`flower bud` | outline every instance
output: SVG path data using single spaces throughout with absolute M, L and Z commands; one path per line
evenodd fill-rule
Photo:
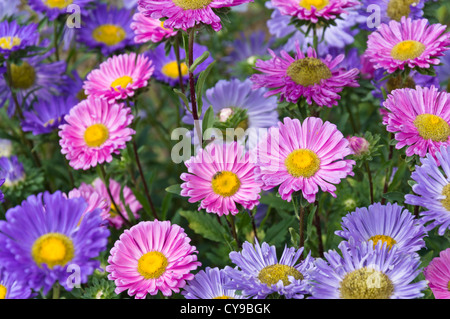
M 369 150 L 369 143 L 365 138 L 361 137 L 353 136 L 347 138 L 348 142 L 349 140 L 350 147 L 353 152 L 353 154 L 358 156 L 361 155 L 365 153 Z

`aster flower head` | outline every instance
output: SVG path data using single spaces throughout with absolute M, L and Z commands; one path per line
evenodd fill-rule
M 7 273 L 4 269 L 0 268 L 0 300 L 5 299 L 28 299 L 32 297 L 32 293 L 30 287 L 28 287 L 26 283 L 20 280 L 16 280 L 12 278 L 13 277 Z
M 117 229 L 121 228 L 125 222 L 116 209 L 119 209 L 125 219 L 129 219 L 125 205 L 129 208 L 129 209 L 137 220 L 140 216 L 138 212 L 143 207 L 136 198 L 131 189 L 127 186 L 124 186 L 122 191 L 122 185 L 118 182 L 112 179 L 109 180 L 109 189 L 113 198 L 115 203 L 119 207 L 115 207 L 110 198 L 106 186 L 100 178 L 98 178 L 93 181 L 93 191 L 99 194 L 100 198 L 106 203 L 106 207 L 102 211 L 101 215 L 103 219 L 108 220 L 109 224 Z M 124 202 L 121 201 L 122 196 L 121 192 L 123 192 L 123 196 Z
M 273 6 L 279 9 L 282 14 L 295 17 L 296 19 L 309 21 L 312 23 L 325 22 L 329 20 L 333 20 L 339 18 L 340 15 L 347 12 L 347 9 L 353 8 L 359 5 L 359 1 L 353 0 L 303 0 L 299 1 L 295 0 L 271 0 Z
M 3 203 L 4 201 L 4 195 L 2 191 L 0 189 L 0 202 Z M 2 186 L 4 184 L 5 180 L 6 179 L 2 178 L 0 180 L 0 186 Z
M 446 230 L 450 229 L 450 147 L 442 145 L 436 155 L 429 154 L 424 158 L 420 159 L 422 166 L 416 166 L 416 170 L 411 174 L 411 178 L 417 183 L 411 187 L 415 194 L 407 194 L 405 197 L 405 203 L 418 206 L 424 207 L 425 211 L 420 212 L 421 218 L 429 231 L 438 226 L 438 234 L 442 236 L 445 234 Z
M 13 187 L 18 184 L 25 180 L 26 176 L 23 165 L 18 159 L 17 156 L 13 156 L 9 157 L 0 157 L 0 179 L 4 179 L 4 187 Z
M 90 168 L 106 162 L 111 162 L 113 158 L 112 154 L 120 154 L 120 150 L 126 148 L 126 142 L 130 141 L 135 131 L 129 127 L 133 120 L 131 109 L 122 103 L 118 104 L 109 104 L 106 100 L 90 97 L 72 108 L 69 114 L 64 117 L 66 123 L 59 127 L 60 144 L 62 148 L 61 151 L 66 157 L 73 168 L 86 170 Z
M 423 15 L 423 10 L 425 3 L 429 0 L 361 0 L 361 5 L 359 10 L 359 14 L 364 17 L 364 23 L 360 23 L 360 27 L 366 29 L 373 30 L 379 25 L 375 25 L 372 29 L 368 26 L 367 19 L 373 14 L 373 10 L 369 10 L 370 7 L 376 5 L 379 15 L 377 22 L 388 24 L 392 20 L 397 21 L 401 21 L 402 17 L 410 18 L 413 20 L 420 19 Z
M 30 46 L 34 46 L 38 43 L 39 39 L 39 34 L 37 28 L 37 24 L 31 24 L 23 26 L 20 25 L 14 20 L 10 22 L 6 20 L 1 22 L 0 23 L 0 55 L 2 55 L 6 58 L 8 58 L 12 52 L 25 49 Z
M 423 272 L 426 279 L 429 283 L 428 284 L 432 291 L 436 299 L 450 299 L 450 247 L 445 250 L 441 251 L 439 257 L 435 257 L 430 263 L 427 267 L 425 267 Z
M 243 295 L 250 298 L 260 299 L 264 299 L 269 295 L 275 293 L 283 296 L 287 299 L 303 299 L 305 295 L 310 293 L 310 276 L 314 269 L 314 260 L 309 253 L 307 257 L 301 261 L 299 259 L 303 252 L 303 247 L 297 250 L 293 247 L 285 247 L 280 258 L 277 257 L 276 247 L 264 242 L 261 245 L 257 240 L 254 245 L 248 242 L 243 243 L 241 252 L 230 252 L 230 259 L 237 267 L 233 268 L 228 265 L 225 269 L 225 273 L 231 280 L 225 286 L 231 289 L 241 290 Z
M 54 20 L 60 16 L 66 14 L 71 11 L 72 5 L 75 5 L 82 9 L 93 0 L 30 0 L 29 3 L 30 7 L 35 11 L 41 13 L 47 17 L 50 21 Z
M 83 86 L 86 95 L 98 98 L 106 99 L 109 103 L 113 103 L 117 100 L 123 100 L 135 95 L 136 91 L 147 86 L 154 69 L 152 62 L 149 58 L 141 54 L 131 53 L 111 57 L 104 62 L 100 64 L 99 68 L 92 71 L 88 74 Z
M 416 89 L 401 89 L 395 90 L 391 93 L 383 104 L 387 111 L 383 118 L 383 123 L 386 127 L 387 131 L 395 133 L 396 149 L 400 149 L 407 146 L 406 153 L 407 157 L 416 154 L 423 158 L 428 153 L 434 154 L 438 150 L 441 145 L 447 145 L 450 141 L 450 93 L 444 92 L 440 92 L 433 85 L 429 88 L 422 88 L 416 85 Z
M 313 299 L 411 299 L 423 297 L 422 291 L 426 288 L 426 281 L 413 282 L 420 272 L 420 258 L 418 254 L 402 254 L 398 252 L 398 247 L 389 248 L 380 242 L 374 247 L 373 243 L 363 242 L 357 245 L 342 242 L 339 246 L 342 256 L 334 250 L 325 253 L 325 259 L 316 259 L 316 270 L 312 275 L 313 285 L 311 291 Z
M 250 155 L 248 152 L 244 153 L 244 148 L 236 142 L 230 143 L 210 143 L 205 149 L 201 149 L 197 154 L 185 162 L 188 172 L 183 174 L 179 177 L 185 182 L 181 184 L 181 195 L 189 198 L 189 202 L 194 203 L 200 201 L 199 210 L 204 209 L 209 213 L 214 213 L 220 216 L 230 214 L 235 215 L 240 211 L 236 205 L 239 204 L 246 209 L 253 209 L 259 202 L 261 187 L 261 182 L 257 181 L 255 170 L 256 166 L 250 161 Z
M 375 203 L 367 208 L 359 208 L 343 217 L 341 225 L 343 229 L 334 233 L 348 241 L 352 237 L 357 245 L 360 241 L 372 242 L 375 247 L 379 241 L 387 245 L 390 249 L 394 246 L 398 247 L 398 252 L 409 253 L 415 252 L 425 247 L 425 242 L 423 238 L 427 234 L 421 221 L 417 220 L 409 211 L 398 205 L 389 203 L 386 206 L 379 203 Z
M 129 295 L 139 299 L 145 298 L 147 294 L 154 295 L 161 291 L 164 296 L 171 296 L 173 292 L 177 293 L 186 285 L 186 281 L 191 280 L 195 277 L 191 272 L 201 265 L 197 260 L 197 252 L 195 246 L 190 245 L 190 239 L 181 227 L 168 221 L 162 221 L 155 220 L 140 223 L 124 231 L 111 249 L 107 267 L 108 279 L 115 281 L 117 294 L 127 290 Z
M 64 116 L 69 113 L 70 109 L 78 103 L 77 99 L 72 96 L 52 96 L 51 100 L 40 100 L 33 105 L 33 110 L 23 112 L 24 118 L 21 124 L 24 132 L 31 132 L 35 135 L 45 134 L 50 133 L 56 129 L 62 124 L 64 124 Z
M 1 139 L 0 137 L 0 157 L 8 157 L 12 155 L 13 149 L 12 141 L 8 139 Z
M 79 42 L 85 43 L 89 47 L 93 49 L 100 49 L 103 55 L 109 55 L 118 50 L 122 50 L 127 46 L 133 44 L 133 40 L 134 34 L 130 26 L 132 22 L 132 16 L 131 11 L 125 8 L 119 8 L 105 4 L 100 4 L 93 10 L 89 11 L 88 15 L 83 20 L 83 25 L 77 34 Z
M 277 127 L 270 128 L 266 138 L 258 145 L 257 154 L 257 174 L 264 184 L 263 190 L 269 190 L 279 185 L 278 191 L 283 200 L 291 201 L 293 192 L 301 191 L 304 198 L 310 203 L 314 202 L 320 187 L 323 192 L 328 192 L 335 197 L 336 186 L 341 180 L 349 175 L 353 176 L 352 168 L 356 161 L 343 159 L 352 153 L 349 143 L 335 125 L 329 122 L 323 122 L 321 118 L 309 117 L 302 123 L 297 119 L 285 118 L 283 122 L 279 122 Z
M 347 137 L 349 143 L 351 150 L 352 148 L 353 154 L 358 156 L 363 154 L 367 152 L 369 149 L 370 144 L 369 143 L 364 137 L 352 136 Z
M 21 279 L 28 283 L 31 288 L 35 290 L 43 289 L 45 295 L 57 280 L 66 290 L 71 290 L 68 278 L 71 272 L 67 270 L 70 265 L 74 264 L 80 267 L 80 283 L 86 283 L 90 275 L 100 266 L 100 262 L 94 259 L 106 248 L 109 235 L 108 229 L 102 226 L 99 209 L 88 214 L 79 222 L 86 208 L 87 204 L 83 198 L 68 199 L 59 191 L 53 194 L 47 192 L 29 196 L 21 205 L 7 210 L 5 221 L 0 221 L 0 262 L 10 274 L 14 280 Z
M 305 98 L 308 104 L 316 103 L 319 106 L 326 106 L 331 107 L 338 104 L 337 102 L 340 98 L 339 94 L 346 87 L 358 87 L 357 77 L 359 73 L 359 69 L 344 70 L 338 66 L 344 59 L 345 55 L 340 55 L 335 58 L 328 54 L 324 59 L 320 59 L 312 47 L 309 48 L 306 56 L 302 52 L 298 42 L 297 44 L 295 57 L 290 56 L 286 51 L 282 50 L 279 58 L 273 51 L 269 50 L 269 54 L 273 57 L 267 61 L 257 60 L 255 69 L 263 74 L 253 74 L 251 79 L 254 83 L 254 89 L 263 87 L 274 89 L 266 93 L 266 97 L 280 93 L 280 100 L 295 103 L 301 98 Z
M 381 24 L 376 31 L 369 35 L 367 43 L 367 48 L 366 53 L 374 64 L 375 69 L 385 69 L 388 73 L 392 73 L 398 70 L 403 70 L 407 67 L 411 69 L 418 68 L 427 69 L 440 63 L 439 57 L 442 56 L 450 44 L 450 33 L 445 33 L 446 26 L 439 24 L 429 24 L 428 20 L 424 19 L 414 20 L 403 17 L 400 22 L 390 20 L 389 24 Z
M 158 80 L 171 86 L 176 86 L 179 82 L 179 72 L 175 52 L 173 46 L 166 56 L 165 48 L 165 44 L 162 43 L 152 50 L 146 53 L 153 62 L 155 67 L 153 76 Z M 188 66 L 184 61 L 186 57 L 185 50 L 180 50 L 180 68 L 183 82 L 188 82 Z M 203 53 L 207 51 L 207 47 L 194 43 L 193 50 L 193 56 L 194 60 L 200 57 Z M 197 75 L 208 67 L 214 60 L 210 57 L 209 57 L 199 65 L 194 71 L 194 75 Z
M 145 15 L 155 19 L 167 18 L 164 22 L 164 27 L 168 28 L 188 30 L 200 24 L 210 25 L 214 31 L 219 31 L 222 27 L 221 20 L 215 11 L 224 8 L 236 6 L 244 3 L 253 2 L 253 0 L 161 0 L 157 1 L 153 0 L 139 0 L 138 4 L 141 12 Z
M 245 299 L 245 297 L 240 294 L 234 289 L 225 288 L 227 284 L 232 280 L 228 277 L 223 269 L 207 267 L 205 270 L 201 270 L 195 275 L 194 279 L 188 282 L 188 283 L 182 292 L 183 296 L 187 299 Z
M 25 58 L 19 63 L 10 63 L 11 86 L 16 92 L 17 99 L 20 105 L 30 106 L 34 99 L 50 101 L 54 95 L 61 95 L 61 86 L 68 80 L 65 74 L 67 66 L 64 61 L 59 61 L 47 63 L 43 62 L 51 55 L 51 52 L 41 55 Z M 11 90 L 3 88 L 0 92 L 0 108 L 8 101 L 13 101 Z M 15 111 L 15 103 L 9 103 L 8 108 L 8 114 L 11 118 Z M 7 84 L 3 76 L 0 76 L 0 87 L 6 88 Z
M 135 43 L 143 43 L 152 42 L 157 43 L 164 40 L 174 36 L 178 33 L 172 29 L 164 27 L 164 22 L 158 19 L 154 19 L 150 17 L 145 16 L 141 11 L 143 9 L 138 9 L 141 10 L 133 15 L 133 21 L 130 26 L 133 31 L 134 31 L 135 35 L 134 39 Z
M 72 190 L 67 194 L 67 198 L 83 198 L 88 204 L 85 210 L 84 214 L 81 215 L 80 223 L 85 214 L 93 211 L 96 209 L 101 209 L 101 216 L 103 220 L 105 220 L 104 211 L 109 211 L 110 207 L 109 208 L 108 203 L 102 195 L 91 185 L 85 183 L 81 183 L 79 187 Z

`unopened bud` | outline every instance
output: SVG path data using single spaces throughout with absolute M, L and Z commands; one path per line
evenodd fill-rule
M 366 139 L 362 137 L 352 136 L 353 137 L 348 137 L 347 140 L 349 141 L 350 147 L 353 152 L 354 155 L 361 155 L 365 153 L 369 150 L 369 143 Z

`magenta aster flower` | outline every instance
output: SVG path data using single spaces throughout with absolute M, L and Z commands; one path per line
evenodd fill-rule
M 164 27 L 163 22 L 158 19 L 154 19 L 146 16 L 140 12 L 133 15 L 133 21 L 130 25 L 131 29 L 134 31 L 135 35 L 134 39 L 135 43 L 141 43 L 152 42 L 157 43 L 163 40 L 171 37 L 176 35 L 177 31 L 172 30 L 174 29 Z
M 168 19 L 164 21 L 164 26 L 168 28 L 186 30 L 202 23 L 210 25 L 215 31 L 219 31 L 222 27 L 220 18 L 213 10 L 225 7 L 230 7 L 239 5 L 244 3 L 253 2 L 253 0 L 139 0 L 139 7 L 141 12 L 145 15 L 155 19 L 159 19 L 165 17 Z
M 445 250 L 440 252 L 440 256 L 433 259 L 428 266 L 424 268 L 423 272 L 426 279 L 429 283 L 428 284 L 434 295 L 436 299 L 450 299 L 450 247 Z
M 272 50 L 268 50 L 273 58 L 267 61 L 257 60 L 255 69 L 263 73 L 252 75 L 251 79 L 254 83 L 254 90 L 263 87 L 276 90 L 268 91 L 265 96 L 270 96 L 280 93 L 280 99 L 295 103 L 303 96 L 309 104 L 315 103 L 320 106 L 326 106 L 330 107 L 337 104 L 337 102 L 340 98 L 339 94 L 345 86 L 354 87 L 358 87 L 357 78 L 359 70 L 355 68 L 348 71 L 338 66 L 344 59 L 345 55 L 340 55 L 333 59 L 331 55 L 328 55 L 323 59 L 318 58 L 316 52 L 312 47 L 308 48 L 307 57 L 302 52 L 299 43 L 296 43 L 296 53 L 295 58 L 289 55 L 286 51 L 282 50 L 279 58 Z
M 109 272 L 108 279 L 114 280 L 116 287 L 115 292 L 119 294 L 127 289 L 129 295 L 139 299 L 145 298 L 147 294 L 155 295 L 160 291 L 166 296 L 171 296 L 173 292 L 178 293 L 186 285 L 186 281 L 195 278 L 191 272 L 202 264 L 197 261 L 196 248 L 190 244 L 190 239 L 181 227 L 166 221 L 161 222 L 156 220 L 140 223 L 125 231 L 116 242 L 111 250 L 106 271 Z
M 131 189 L 127 186 L 123 186 L 123 194 L 124 204 L 121 200 L 121 195 L 122 185 L 118 182 L 110 178 L 109 184 L 109 188 L 114 201 L 118 207 L 124 218 L 129 218 L 125 206 L 126 204 L 137 220 L 140 216 L 138 212 L 142 207 L 142 206 L 136 198 Z M 119 229 L 123 226 L 124 222 L 123 218 L 118 214 L 117 209 L 111 201 L 107 190 L 106 186 L 100 178 L 97 178 L 93 183 L 94 191 L 98 192 L 102 199 L 106 204 L 106 208 L 102 210 L 101 214 L 102 218 L 108 220 L 111 226 Z
M 450 34 L 445 32 L 446 26 L 439 24 L 429 24 L 428 20 L 424 19 L 414 20 L 403 17 L 400 22 L 392 20 L 387 24 L 381 24 L 377 31 L 370 34 L 368 38 L 366 54 L 374 64 L 375 69 L 384 68 L 391 74 L 398 69 L 404 70 L 405 66 L 412 68 L 418 67 L 427 69 L 432 65 L 437 65 L 441 62 L 438 57 L 443 56 L 445 52 L 450 44 Z
M 130 141 L 135 131 L 128 127 L 133 121 L 133 116 L 130 108 L 126 107 L 123 103 L 117 104 L 110 104 L 104 99 L 98 99 L 90 97 L 72 108 L 69 114 L 65 116 L 66 123 L 59 127 L 60 144 L 62 148 L 61 152 L 66 155 L 70 165 L 75 169 L 81 169 L 86 170 L 97 165 L 106 162 L 111 162 L 113 158 L 112 154 L 119 154 L 121 149 L 126 148 L 126 142 Z
M 335 184 L 339 184 L 341 179 L 353 174 L 352 169 L 356 162 L 352 160 L 344 160 L 345 156 L 353 154 L 348 141 L 333 123 L 323 122 L 321 118 L 309 117 L 302 123 L 297 119 L 284 118 L 284 122 L 279 122 L 277 127 L 270 128 L 267 137 L 257 147 L 258 164 L 257 173 L 264 183 L 263 190 L 269 190 L 275 187 L 279 186 L 278 192 L 283 200 L 291 201 L 293 192 L 302 191 L 303 196 L 310 203 L 314 202 L 320 186 L 322 191 L 331 193 L 334 198 L 336 189 Z
M 109 103 L 113 103 L 117 100 L 122 100 L 134 96 L 135 91 L 148 85 L 148 81 L 153 74 L 154 68 L 152 61 L 147 57 L 143 55 L 136 55 L 136 53 L 131 53 L 111 57 L 106 61 L 99 65 L 99 69 L 96 69 L 89 73 L 83 86 L 86 95 L 106 99 Z
M 282 14 L 285 15 L 293 16 L 301 20 L 307 20 L 316 23 L 320 20 L 331 20 L 336 19 L 340 14 L 347 13 L 346 9 L 358 6 L 360 1 L 352 0 L 299 0 L 272 0 L 272 5 L 279 9 Z
M 79 187 L 72 190 L 67 194 L 68 199 L 75 198 L 80 198 L 80 197 L 85 199 L 88 205 L 81 217 L 80 223 L 86 213 L 93 211 L 96 209 L 100 209 L 102 213 L 101 216 L 103 220 L 106 219 L 102 216 L 104 210 L 109 210 L 109 206 L 108 206 L 107 202 L 100 193 L 95 190 L 93 186 L 85 183 L 81 183 Z
M 395 133 L 395 138 L 398 142 L 395 148 L 400 149 L 407 146 L 406 155 L 409 156 L 416 154 L 423 158 L 428 152 L 434 155 L 442 144 L 447 145 L 450 141 L 450 93 L 444 92 L 440 92 L 433 86 L 429 88 L 422 88 L 416 85 L 416 89 L 400 89 L 392 91 L 388 96 L 387 100 L 383 104 L 387 111 L 383 118 L 383 122 L 386 126 L 387 131 Z
M 220 216 L 229 214 L 236 215 L 239 211 L 235 203 L 242 205 L 245 209 L 252 209 L 259 204 L 260 193 L 262 184 L 257 179 L 255 173 L 256 166 L 250 161 L 250 153 L 244 153 L 243 147 L 236 142 L 226 144 L 211 143 L 205 149 L 201 149 L 196 156 L 185 162 L 189 173 L 183 173 L 180 178 L 185 182 L 181 186 L 182 190 L 180 195 L 188 197 L 191 203 L 202 201 L 198 210 L 205 209 L 209 213 L 215 213 Z

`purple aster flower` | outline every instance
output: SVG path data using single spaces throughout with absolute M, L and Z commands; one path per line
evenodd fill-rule
M 4 202 L 4 195 L 2 191 L 0 189 L 0 202 Z M 5 180 L 3 177 L 1 180 L 0 178 L 0 186 L 2 186 L 4 184 Z
M 422 222 L 417 220 L 409 211 L 398 205 L 389 203 L 386 206 L 379 203 L 375 203 L 367 208 L 358 208 L 353 212 L 343 217 L 341 225 L 343 230 L 337 231 L 334 233 L 348 241 L 351 237 L 357 245 L 362 241 L 369 242 L 371 240 L 374 246 L 381 241 L 383 245 L 386 244 L 389 248 L 398 247 L 398 252 L 408 253 L 415 252 L 426 246 L 423 237 L 427 235 Z
M 165 44 L 162 43 L 152 50 L 145 54 L 153 61 L 155 68 L 153 75 L 157 80 L 168 84 L 171 86 L 176 86 L 179 82 L 179 72 L 174 49 L 172 47 L 168 55 L 165 54 Z M 188 82 L 188 68 L 186 63 L 182 61 L 185 60 L 185 51 L 181 49 L 180 52 L 180 58 L 181 62 L 180 65 L 182 77 L 184 82 Z M 198 44 L 194 44 L 193 53 L 194 60 L 201 56 L 204 52 L 208 51 L 207 47 Z M 197 74 L 206 69 L 213 59 L 209 57 L 195 69 L 194 74 Z
M 421 158 L 421 166 L 416 166 L 416 170 L 412 173 L 411 177 L 417 184 L 413 185 L 412 189 L 415 194 L 407 194 L 405 197 L 405 203 L 423 207 L 427 210 L 420 213 L 428 231 L 439 226 L 438 234 L 443 236 L 446 230 L 450 228 L 450 147 L 442 145 L 439 151 L 435 153 L 435 157 L 428 153 L 425 158 Z
M 0 2 L 0 20 L 4 20 L 7 17 L 12 16 L 18 13 L 18 7 L 21 3 L 21 1 L 19 0 L 12 0 L 8 1 L 4 1 Z M 21 14 L 23 13 L 21 12 L 20 12 Z
M 89 3 L 94 0 L 31 0 L 27 2 L 33 10 L 37 12 L 41 13 L 47 17 L 50 21 L 54 20 L 60 16 L 68 13 L 69 11 L 71 14 L 70 6 L 75 5 L 79 7 L 83 12 L 83 8 Z
M 344 241 L 339 246 L 342 256 L 334 250 L 325 253 L 325 259 L 318 259 L 315 264 L 317 269 L 312 275 L 313 286 L 311 290 L 313 299 L 409 299 L 418 298 L 424 295 L 421 291 L 427 288 L 426 281 L 413 282 L 419 274 L 420 257 L 417 253 L 407 254 L 401 254 L 395 246 L 391 249 L 379 243 L 374 247 L 372 243 L 362 242 L 358 245 L 349 245 Z
M 232 50 L 228 56 L 221 58 L 223 62 L 235 64 L 239 62 L 246 61 L 250 64 L 254 63 L 252 59 L 258 56 L 262 56 L 267 54 L 269 47 L 273 44 L 274 40 L 272 37 L 269 41 L 265 40 L 266 35 L 264 31 L 258 31 L 247 36 L 242 32 L 240 33 L 240 37 L 228 45 Z
M 24 132 L 31 132 L 35 135 L 45 134 L 49 133 L 58 128 L 59 125 L 65 123 L 64 116 L 69 113 L 70 109 L 78 103 L 78 100 L 73 96 L 54 96 L 49 100 L 40 100 L 33 105 L 33 110 L 23 112 L 24 118 L 21 124 Z
M 219 31 L 222 27 L 220 18 L 213 10 L 228 7 L 233 7 L 244 3 L 253 2 L 253 0 L 168 0 L 139 0 L 138 3 L 140 9 L 145 15 L 155 19 L 167 18 L 164 23 L 164 26 L 174 29 L 180 29 L 187 30 L 199 24 L 204 24 L 211 25 L 214 31 Z
M 340 98 L 339 94 L 346 87 L 358 87 L 357 77 L 359 73 L 359 69 L 346 70 L 340 67 L 340 63 L 344 60 L 345 55 L 340 55 L 335 58 L 328 54 L 324 59 L 318 58 L 317 54 L 312 47 L 308 48 L 307 55 L 304 55 L 298 43 L 297 42 L 296 47 L 295 57 L 290 56 L 286 51 L 282 50 L 279 57 L 271 50 L 268 51 L 273 58 L 267 61 L 257 60 L 255 69 L 263 74 L 253 74 L 251 79 L 254 83 L 254 90 L 263 87 L 274 89 L 266 93 L 266 97 L 280 93 L 280 100 L 295 103 L 301 98 L 305 98 L 308 104 L 316 103 L 319 106 L 324 106 L 331 107 L 337 104 Z
M 89 12 L 82 22 L 83 22 L 82 28 L 78 29 L 77 37 L 78 41 L 82 42 L 92 49 L 100 49 L 103 55 L 109 55 L 118 50 L 123 50 L 126 46 L 134 44 L 134 33 L 130 26 L 132 22 L 132 12 L 124 8 L 118 8 L 111 5 L 103 4 L 99 4 L 95 9 Z
M 390 20 L 400 21 L 402 17 L 410 18 L 414 20 L 419 19 L 423 16 L 423 11 L 424 5 L 427 0 L 361 0 L 361 4 L 359 12 L 364 19 L 363 23 L 360 24 L 360 27 L 368 30 L 374 30 L 380 25 L 375 25 L 373 28 L 369 27 L 367 19 L 368 18 L 375 13 L 373 9 L 376 5 L 377 21 L 388 24 Z
M 293 247 L 289 248 L 285 247 L 281 257 L 278 259 L 275 246 L 271 246 L 263 241 L 261 246 L 257 240 L 254 245 L 248 242 L 244 242 L 242 252 L 236 252 L 234 251 L 230 253 L 230 259 L 238 267 L 234 268 L 227 266 L 224 271 L 232 280 L 225 286 L 231 289 L 242 290 L 242 294 L 247 297 L 251 297 L 257 299 L 265 299 L 269 294 L 275 293 L 283 296 L 287 299 L 302 299 L 305 295 L 310 293 L 310 278 L 311 274 L 314 270 L 314 259 L 309 254 L 304 260 L 298 261 L 303 251 L 303 247 L 297 250 Z
M 14 186 L 23 181 L 26 177 L 23 165 L 18 159 L 16 155 L 11 157 L 0 157 L 0 178 L 5 180 L 4 187 L 10 187 Z
M 8 210 L 6 214 L 6 221 L 0 221 L 0 262 L 11 275 L 14 280 L 21 279 L 25 281 L 35 290 L 43 289 L 45 295 L 57 280 L 66 290 L 71 290 L 70 276 L 72 272 L 69 267 L 73 265 L 79 266 L 80 283 L 86 283 L 90 275 L 100 266 L 100 262 L 94 259 L 106 248 L 110 230 L 103 226 L 99 208 L 87 214 L 81 219 L 88 204 L 83 198 L 76 198 L 68 199 L 59 191 L 53 194 L 47 192 L 29 196 L 21 205 Z
M 32 292 L 30 288 L 26 283 L 21 280 L 13 279 L 11 275 L 7 272 L 4 269 L 0 268 L 0 299 L 28 299 L 32 296 Z
M 6 21 L 0 22 L 0 55 L 2 55 L 7 59 L 11 53 L 20 50 L 26 49 L 27 47 L 37 45 L 39 38 L 39 34 L 37 28 L 37 24 L 31 24 L 23 26 L 19 25 L 16 21 L 10 21 L 12 22 Z
M 224 288 L 231 280 L 226 274 L 223 269 L 206 267 L 206 269 L 198 272 L 194 277 L 194 279 L 190 280 L 187 285 L 186 285 L 182 294 L 186 299 L 245 299 L 245 297 L 237 294 L 235 289 Z
M 61 94 L 61 85 L 66 81 L 67 75 L 65 75 L 66 67 L 66 63 L 62 61 L 47 63 L 42 62 L 52 53 L 50 52 L 47 54 L 26 58 L 19 64 L 11 63 L 11 72 L 12 88 L 16 90 L 18 101 L 23 109 L 28 109 L 35 98 L 46 100 L 50 100 L 52 96 Z M 8 101 L 8 115 L 11 116 L 14 114 L 16 107 L 13 101 L 11 91 L 8 87 L 2 75 L 0 78 L 0 108 Z
M 444 56 L 440 59 L 442 64 L 435 67 L 439 80 L 442 84 L 447 84 L 443 86 L 448 89 L 446 90 L 449 91 L 450 85 L 450 51 L 446 51 Z

